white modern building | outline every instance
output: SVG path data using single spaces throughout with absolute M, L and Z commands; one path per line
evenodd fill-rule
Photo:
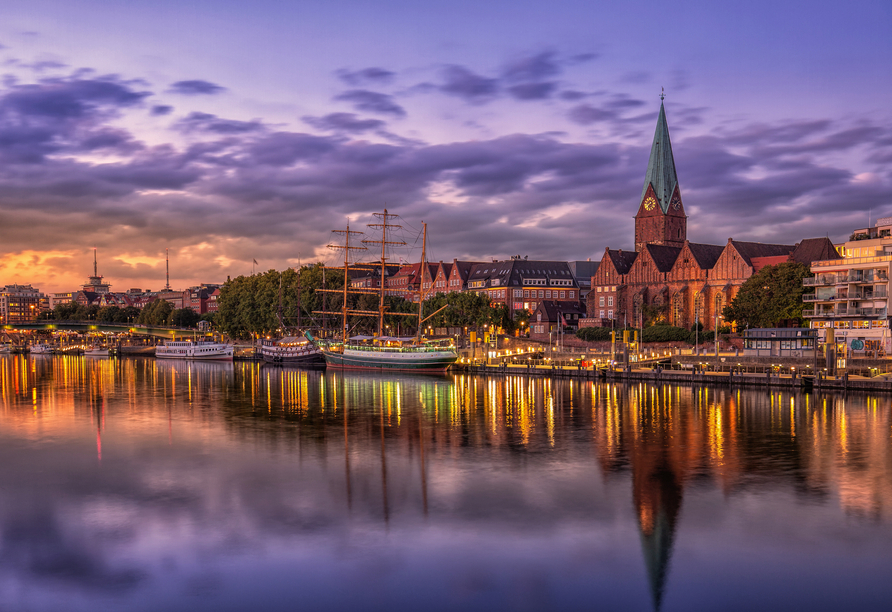
M 802 316 L 810 320 L 810 327 L 818 329 L 832 328 L 839 352 L 845 344 L 846 354 L 853 356 L 876 356 L 892 354 L 892 339 L 889 332 L 889 312 L 888 303 L 890 274 L 892 270 L 892 217 L 877 220 L 875 227 L 856 230 L 847 242 L 836 246 L 843 259 L 812 262 L 811 270 L 816 276 L 803 280 L 806 290 L 803 300 L 807 304 Z

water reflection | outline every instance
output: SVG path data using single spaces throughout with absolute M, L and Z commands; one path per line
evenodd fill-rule
M 370 375 L 233 364 L 55 356 L 36 359 L 14 355 L 0 359 L 0 609 L 169 609 L 292 609 L 297 601 L 312 609 L 591 609 L 593 600 L 610 609 L 791 608 L 833 609 L 842 604 L 868 609 L 892 595 L 884 573 L 891 556 L 892 463 L 889 398 L 528 379 Z

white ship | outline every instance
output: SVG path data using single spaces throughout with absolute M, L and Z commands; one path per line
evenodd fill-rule
M 232 346 L 228 344 L 203 341 L 168 341 L 157 347 L 155 354 L 157 358 L 173 359 L 204 360 L 232 361 L 234 352 Z
M 54 346 L 49 344 L 35 344 L 30 347 L 30 354 L 53 354 L 57 351 Z

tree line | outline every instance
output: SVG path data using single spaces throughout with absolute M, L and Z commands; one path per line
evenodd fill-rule
M 328 330 L 332 335 L 341 332 L 344 278 L 342 270 L 326 269 L 321 263 L 283 271 L 272 270 L 249 276 L 240 276 L 226 282 L 221 289 L 215 326 L 221 331 L 234 337 L 244 338 L 292 329 Z M 514 323 L 506 306 L 491 306 L 487 296 L 475 292 L 436 293 L 424 300 L 423 319 L 445 306 L 450 306 L 423 323 L 423 328 L 462 327 L 479 328 L 493 325 L 511 332 Z M 385 296 L 385 334 L 413 335 L 416 331 L 418 304 L 397 296 Z M 369 293 L 348 294 L 348 309 L 378 312 L 380 298 L 377 290 L 371 289 Z M 377 316 L 348 315 L 348 333 L 372 335 L 377 332 Z M 322 315 L 321 310 L 334 314 Z
M 111 323 L 122 323 L 186 328 L 195 327 L 200 319 L 213 321 L 213 315 L 200 315 L 190 308 L 175 309 L 167 300 L 157 299 L 141 309 L 131 306 L 127 307 L 90 305 L 88 306 L 73 302 L 59 304 L 52 310 L 42 313 L 39 318 L 43 320 L 74 321 L 91 321 Z

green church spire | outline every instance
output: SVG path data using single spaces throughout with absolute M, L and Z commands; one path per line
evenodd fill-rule
M 641 197 L 643 201 L 649 185 L 652 185 L 663 212 L 667 214 L 670 204 L 670 200 L 678 182 L 663 103 L 661 102 L 660 110 Z

